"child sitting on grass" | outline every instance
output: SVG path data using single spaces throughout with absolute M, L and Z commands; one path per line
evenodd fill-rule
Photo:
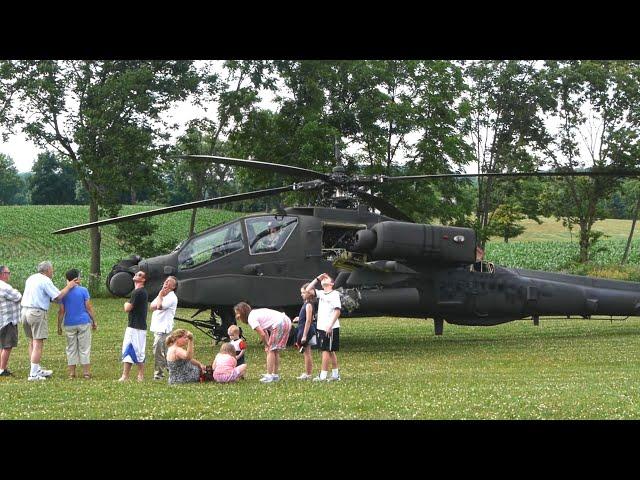
M 239 378 L 243 378 L 247 367 L 246 364 L 237 366 L 235 347 L 230 343 L 224 343 L 221 347 L 220 351 L 215 358 L 212 366 L 213 370 L 213 377 L 216 382 L 221 383 L 229 383 L 237 381 Z

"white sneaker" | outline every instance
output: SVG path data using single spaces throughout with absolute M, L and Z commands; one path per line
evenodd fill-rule
M 319 382 L 326 381 L 328 380 L 328 378 L 324 378 L 324 379 L 319 376 L 317 376 L 313 378 L 314 383 L 315 382 Z
M 260 380 L 261 383 L 270 383 L 274 381 L 274 376 L 270 374 L 265 374 Z
M 312 378 L 312 376 L 308 374 L 304 373 L 301 374 L 301 375 L 296 378 L 299 380 L 308 380 Z
M 280 375 L 278 374 L 274 374 L 270 377 L 272 377 L 272 382 L 276 382 L 280 380 Z
M 53 371 L 44 369 L 41 368 L 38 372 L 37 375 L 45 377 L 49 377 L 52 375 Z
M 37 375 L 31 375 L 28 377 L 28 381 L 40 381 L 48 379 L 46 377 L 39 374 L 35 374 Z
M 342 380 L 341 379 L 339 375 L 337 376 L 328 376 L 326 380 L 329 382 L 338 381 Z

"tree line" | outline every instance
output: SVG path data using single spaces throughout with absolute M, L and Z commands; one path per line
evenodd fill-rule
M 176 154 L 210 154 L 262 160 L 327 171 L 334 165 L 336 147 L 349 172 L 408 175 L 470 171 L 485 173 L 551 169 L 565 171 L 637 168 L 638 154 L 640 61 L 468 61 L 422 60 L 275 61 L 261 60 L 210 62 L 143 60 L 85 61 L 0 61 L 0 127 L 4 136 L 20 130 L 46 151 L 39 156 L 26 183 L 16 173 L 10 158 L 0 156 L 0 203 L 52 202 L 89 204 L 89 221 L 117 214 L 122 203 L 174 204 L 292 182 L 270 173 L 174 159 Z M 601 234 L 591 227 L 600 218 L 637 218 L 640 198 L 636 179 L 566 177 L 556 180 L 535 178 L 504 181 L 488 178 L 469 181 L 442 180 L 402 186 L 383 184 L 372 193 L 382 195 L 417 221 L 473 226 L 483 241 L 497 234 L 507 240 L 518 234 L 518 219 L 553 215 L 578 234 L 581 261 L 589 260 L 589 251 Z M 168 133 L 177 127 L 165 114 L 178 101 L 208 109 L 210 115 L 188 121 L 185 134 L 173 141 Z M 279 199 L 261 199 L 232 206 L 240 210 L 266 209 L 280 203 L 314 203 L 308 194 L 290 193 Z M 92 275 L 99 276 L 100 231 L 91 229 Z M 193 233 L 195 210 L 188 233 Z

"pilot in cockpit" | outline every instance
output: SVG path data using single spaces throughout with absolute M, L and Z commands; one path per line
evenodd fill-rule
M 267 226 L 269 233 L 260 239 L 257 245 L 257 249 L 261 251 L 274 251 L 278 249 L 280 245 L 281 236 L 283 231 L 280 224 L 275 221 L 270 221 Z

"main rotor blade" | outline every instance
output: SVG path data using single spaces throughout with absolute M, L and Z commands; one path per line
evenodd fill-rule
M 240 166 L 250 168 L 285 174 L 307 179 L 321 179 L 328 181 L 330 177 L 326 174 L 299 167 L 259 161 L 216 156 L 206 155 L 181 155 L 177 157 L 189 160 L 199 160 L 230 165 Z
M 55 234 L 64 234 L 93 227 L 134 220 L 141 218 L 180 211 L 193 209 L 199 207 L 215 205 L 266 196 L 274 195 L 293 190 L 296 185 L 288 185 L 290 186 L 280 187 L 220 197 L 198 201 L 141 212 L 102 220 L 62 229 L 52 232 Z
M 364 178 L 358 179 L 358 183 L 363 185 L 375 183 L 381 183 L 397 181 L 406 181 L 428 179 L 459 178 L 498 177 L 516 177 L 514 178 L 537 177 L 541 176 L 545 177 L 576 176 L 606 176 L 635 177 L 640 176 L 640 172 L 636 171 L 601 171 L 589 172 L 585 171 L 561 172 L 541 171 L 543 172 L 523 172 L 501 173 L 469 173 L 431 174 L 407 176 L 394 176 L 378 175 L 365 179 Z
M 356 190 L 355 194 L 377 209 L 383 214 L 401 221 L 414 223 L 414 220 L 396 207 L 385 200 L 374 196 L 364 191 Z

